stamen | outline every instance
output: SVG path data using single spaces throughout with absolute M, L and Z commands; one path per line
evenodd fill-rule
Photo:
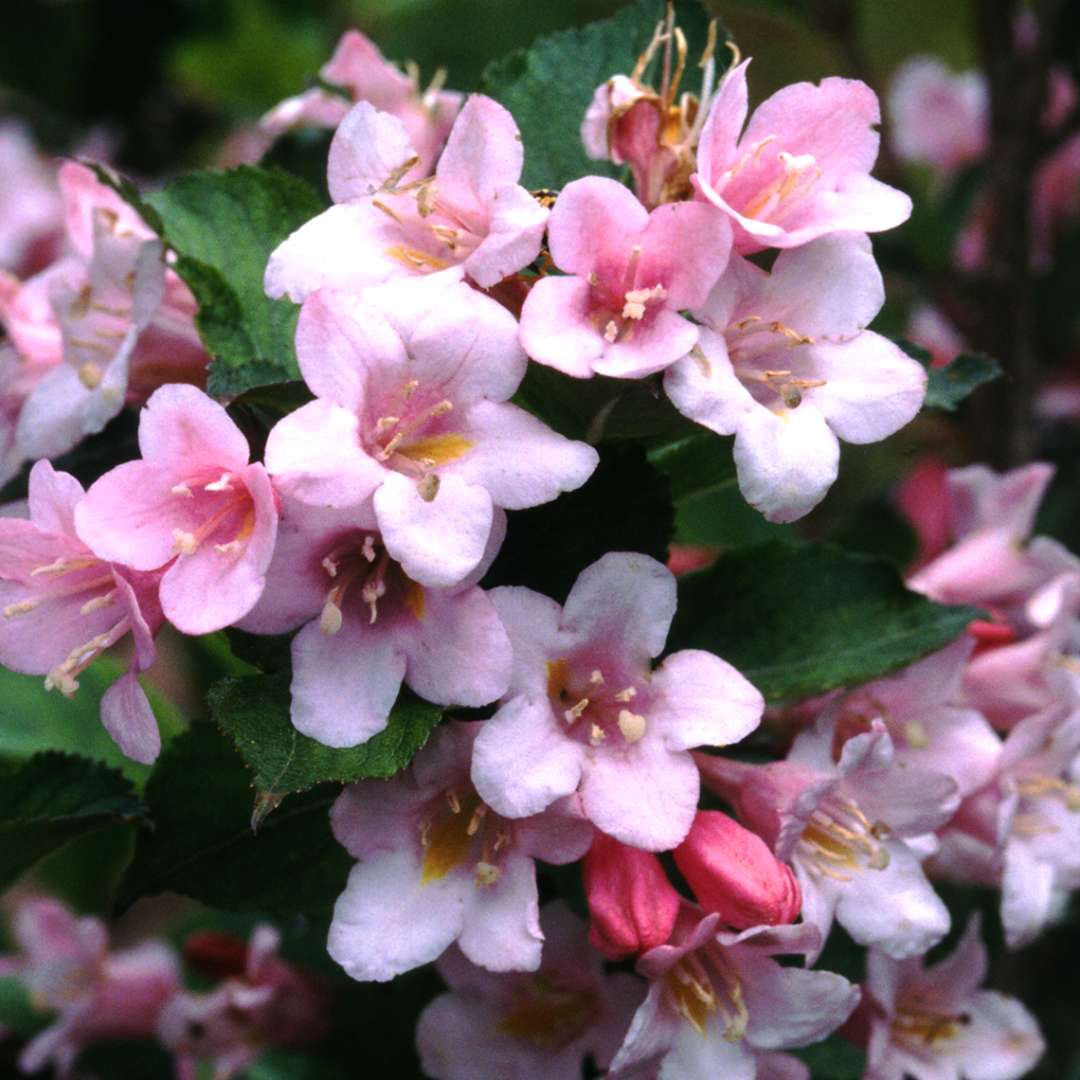
M 614 695 L 615 700 L 624 703 L 631 701 L 636 696 L 637 692 L 636 688 L 632 686 L 628 686 L 623 689 Z
M 591 745 L 596 746 L 600 745 L 606 738 L 606 732 L 597 724 L 595 723 L 591 726 L 589 738 Z
M 95 558 L 69 560 L 59 556 L 53 563 L 36 567 L 31 572 L 32 577 L 41 574 L 60 574 L 83 569 L 93 566 L 100 561 Z
M 590 698 L 584 697 L 579 700 L 574 706 L 563 713 L 564 720 L 568 724 L 573 724 L 579 719 L 588 708 L 590 703 Z
M 475 866 L 475 877 L 476 885 L 482 887 L 495 885 L 501 875 L 501 870 L 493 864 L 483 861 L 478 861 Z
M 205 485 L 204 490 L 210 492 L 229 491 L 233 490 L 230 480 L 232 479 L 232 474 L 228 472 L 224 472 L 217 481 Z
M 606 341 L 610 343 L 614 343 L 618 336 L 618 326 L 613 319 L 606 324 L 603 336 Z
M 78 368 L 78 377 L 83 386 L 89 390 L 95 390 L 100 384 L 103 377 L 102 367 L 88 360 Z M 109 350 L 99 346 L 95 346 L 99 351 L 108 352 Z M 83 347 L 90 347 L 88 343 Z
M 646 720 L 644 716 L 633 713 L 625 708 L 619 711 L 617 722 L 620 730 L 627 742 L 633 744 L 640 740 L 646 732 Z
M 186 483 L 181 483 L 173 486 L 170 490 L 173 495 L 180 497 L 193 498 L 193 493 L 190 488 Z
M 3 616 L 6 618 L 13 618 L 28 613 L 33 610 L 38 606 L 40 601 L 37 599 L 25 599 L 25 600 L 10 604 L 3 608 Z
M 87 601 L 80 609 L 80 614 L 85 616 L 102 609 L 112 604 L 118 591 L 114 588 L 106 593 Z
M 598 687 L 604 685 L 605 679 L 600 669 L 594 669 L 589 676 L 589 684 Z
M 332 599 L 327 599 L 322 610 L 319 623 L 320 631 L 327 636 L 333 636 L 339 632 L 343 623 L 342 609 Z
M 377 421 L 375 427 L 376 434 L 382 434 L 400 423 L 401 418 L 396 416 L 388 416 L 381 416 Z
M 174 550 L 177 554 L 189 556 L 194 554 L 198 549 L 199 543 L 195 534 L 178 529 L 173 529 L 174 546 Z

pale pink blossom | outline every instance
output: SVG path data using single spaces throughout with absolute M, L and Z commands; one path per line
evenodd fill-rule
M 61 234 L 62 212 L 54 171 L 34 145 L 30 134 L 20 121 L 7 119 L 0 123 L 0 268 L 18 273 L 31 272 L 45 262 L 57 245 Z
M 831 737 L 815 730 L 798 736 L 786 761 L 754 766 L 702 754 L 696 754 L 705 784 L 733 803 L 743 821 L 771 845 L 777 857 L 793 865 L 802 893 L 803 922 L 819 929 L 823 942 L 835 917 L 858 943 L 878 947 L 898 958 L 920 954 L 940 940 L 949 929 L 949 913 L 928 882 L 920 864 L 924 853 L 917 839 L 947 823 L 960 803 L 955 782 L 944 774 L 915 766 L 900 767 L 885 725 L 875 720 L 868 732 L 847 739 L 834 762 Z
M 523 165 L 523 145 L 511 113 L 490 98 L 473 94 L 458 115 L 432 177 L 419 169 L 419 156 L 402 121 L 362 101 L 348 113 L 335 134 L 328 160 L 329 190 L 335 205 L 294 232 L 270 257 L 265 278 L 265 288 L 272 297 L 288 296 L 299 303 L 316 289 L 327 287 L 353 292 L 395 278 L 414 278 L 446 270 L 485 289 L 527 266 L 538 256 L 548 211 L 518 183 Z
M 141 414 L 139 428 L 141 459 L 115 467 L 93 484 L 74 513 L 80 537 L 98 555 L 142 571 L 164 569 L 159 590 L 164 616 L 185 634 L 211 633 L 235 622 L 248 613 L 262 594 L 276 538 L 278 514 L 275 495 L 263 465 L 250 463 L 247 440 L 222 407 L 193 386 L 171 384 L 154 392 Z
M 472 572 L 483 556 L 498 508 L 520 509 L 544 503 L 584 483 L 599 461 L 595 449 L 558 435 L 509 400 L 525 375 L 526 359 L 517 342 L 517 323 L 504 307 L 461 282 L 431 281 L 418 288 L 387 287 L 364 299 L 322 289 L 303 303 L 296 339 L 301 372 L 317 398 L 279 421 L 267 439 L 266 464 L 278 490 L 316 506 L 348 507 L 370 499 L 387 550 L 411 579 L 427 586 L 450 586 Z
M 937 368 L 946 366 L 959 354 L 968 350 L 968 344 L 955 326 L 940 309 L 928 303 L 920 302 L 914 306 L 910 316 L 906 335 L 910 341 L 931 353 L 931 366 Z
M 259 130 L 269 141 L 297 127 L 337 128 L 353 104 L 364 101 L 401 121 L 419 158 L 418 169 L 425 175 L 430 173 L 461 107 L 462 94 L 441 89 L 443 73 L 438 74 L 427 89 L 421 91 L 415 64 L 406 65 L 405 74 L 384 58 L 374 43 L 358 30 L 350 29 L 340 39 L 330 60 L 320 69 L 320 80 L 346 92 L 347 96 L 319 86 L 279 103 L 260 120 Z
M 612 179 L 588 176 L 565 186 L 552 210 L 548 233 L 552 259 L 568 276 L 545 275 L 531 288 L 521 313 L 521 342 L 532 359 L 579 378 L 597 374 L 637 378 L 661 370 L 688 352 L 698 340 L 698 327 L 678 313 L 702 304 L 728 263 L 731 232 L 725 217 L 703 203 L 683 202 L 661 205 L 650 213 L 627 188 Z
M 421 1014 L 417 1030 L 417 1045 L 425 1075 L 438 1080 L 579 1080 L 587 1054 L 601 1070 L 609 1065 L 642 994 L 641 982 L 627 973 L 604 974 L 599 956 L 588 947 L 582 922 L 559 901 L 545 906 L 539 921 L 546 941 L 540 969 L 532 973 L 496 974 L 470 965 L 458 948 L 449 950 L 438 963 L 438 971 L 450 989 L 430 1003 Z
M 106 926 L 94 917 L 79 918 L 61 903 L 51 899 L 32 899 L 19 905 L 11 928 L 20 953 L 12 967 L 24 982 L 35 1004 L 56 1012 L 56 1019 L 25 1046 L 17 1062 L 22 1073 L 36 1073 L 50 1064 L 62 1078 L 70 1075 L 78 1054 L 86 1046 L 99 1041 L 151 1038 L 164 1005 L 179 990 L 178 964 L 172 951 L 164 943 L 150 942 L 110 953 Z
M 782 954 L 808 954 L 821 948 L 817 929 L 809 925 L 749 928 L 737 934 L 721 931 L 719 914 L 706 914 L 685 903 L 670 942 L 643 955 L 636 970 L 650 980 L 648 995 L 634 1017 L 627 1037 L 611 1065 L 610 1080 L 652 1080 L 655 1076 L 683 1080 L 749 1080 L 774 1076 L 801 1080 L 810 1074 L 781 1050 L 819 1042 L 845 1021 L 859 1001 L 859 990 L 838 974 L 779 965 L 772 957 Z
M 902 224 L 911 214 L 911 201 L 905 194 L 869 176 L 878 155 L 880 111 L 876 94 L 861 81 L 829 77 L 816 86 L 805 82 L 783 87 L 755 110 L 743 132 L 748 110 L 746 60 L 726 74 L 715 97 L 701 135 L 695 181 L 700 196 L 730 215 L 735 227 L 735 248 L 742 254 L 768 247 L 797 247 L 831 232 L 878 232 Z
M 989 148 L 989 94 L 985 75 L 975 70 L 955 73 L 933 56 L 914 56 L 905 61 L 893 76 L 888 98 L 888 110 L 891 123 L 890 140 L 894 153 L 902 160 L 930 164 L 941 176 L 946 176 L 982 158 Z
M 228 1080 L 258 1060 L 270 1047 L 290 1047 L 316 1042 L 327 1034 L 329 1004 L 326 994 L 310 977 L 277 955 L 281 934 L 267 923 L 256 927 L 243 959 L 243 967 L 208 993 L 179 992 L 173 996 L 158 1016 L 156 1035 L 176 1056 L 176 1080 L 192 1080 L 204 1074 L 198 1070 L 201 1062 L 211 1063 L 213 1080 Z
M 670 883 L 657 855 L 623 844 L 596 829 L 592 844 L 582 863 L 582 878 L 590 916 L 589 943 L 607 958 L 613 960 L 647 951 L 666 942 L 671 936 L 680 905 L 680 897 Z
M 758 726 L 764 705 L 760 693 L 728 663 L 707 652 L 689 649 L 669 655 L 655 671 L 651 664 L 663 649 L 676 606 L 675 578 L 664 566 L 643 554 L 609 553 L 581 573 L 563 606 L 527 588 L 503 587 L 490 594 L 514 646 L 514 664 L 509 688 L 496 715 L 486 722 L 476 741 L 471 776 L 482 798 L 504 817 L 532 816 L 561 797 L 580 790 L 584 813 L 599 829 L 623 843 L 649 850 L 669 850 L 685 839 L 698 805 L 699 778 L 689 749 L 703 745 L 721 746 L 740 740 Z
M 407 576 L 386 550 L 370 505 L 344 510 L 319 509 L 285 498 L 282 522 L 264 596 L 241 626 L 257 633 L 280 634 L 302 627 L 292 642 L 292 721 L 299 731 L 333 747 L 354 746 L 383 730 L 403 682 L 422 697 L 438 704 L 474 707 L 489 704 L 505 692 L 511 673 L 511 644 L 490 597 L 475 585 L 493 558 L 504 536 L 505 518 L 499 511 L 484 557 L 471 576 L 448 589 L 425 588 Z
M 1034 1067 L 1046 1048 L 1037 1022 L 1018 1000 L 1002 993 L 980 989 L 987 976 L 988 957 L 980 935 L 980 922 L 978 914 L 971 917 L 964 935 L 951 955 L 927 967 L 923 957 L 898 961 L 873 948 L 867 955 L 867 979 L 860 1011 L 868 1021 L 867 1080 L 1020 1080 Z
M 534 859 L 560 864 L 575 861 L 586 852 L 593 832 L 570 799 L 537 816 L 513 821 L 501 817 L 480 799 L 468 776 L 472 750 L 480 722 L 452 722 L 437 729 L 406 772 L 388 782 L 369 780 L 346 788 L 335 804 L 330 817 L 336 838 L 358 860 L 335 907 L 328 940 L 329 953 L 354 979 L 383 981 L 436 959 L 455 942 L 471 962 L 492 971 L 537 971 L 544 937 L 541 931 Z
M 78 676 L 95 659 L 130 633 L 136 646 L 130 670 L 108 689 L 101 702 L 102 724 L 127 756 L 147 764 L 155 759 L 160 749 L 160 734 L 151 708 L 136 675 L 151 666 L 156 656 L 153 638 L 164 620 L 158 599 L 158 576 L 99 559 L 77 536 L 74 513 L 85 493 L 73 476 L 55 471 L 46 460 L 31 469 L 29 485 L 29 520 L 0 518 L 0 663 L 18 673 L 46 675 L 46 686 L 71 697 L 78 688 Z
M 865 329 L 884 303 L 884 285 L 866 236 L 852 233 L 821 238 L 796 250 L 781 252 L 769 274 L 737 255 L 698 313 L 703 325 L 697 345 L 665 374 L 665 391 L 685 416 L 723 435 L 735 434 L 734 456 L 740 489 L 747 501 L 772 521 L 789 522 L 807 514 L 827 493 L 838 473 L 839 439 L 860 445 L 882 440 L 909 422 L 922 406 L 927 378 L 923 367 L 886 338 Z

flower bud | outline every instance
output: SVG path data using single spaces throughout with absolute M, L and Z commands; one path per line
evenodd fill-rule
M 654 854 L 627 846 L 597 831 L 592 846 L 583 861 L 584 886 L 591 916 L 590 943 L 609 959 L 645 952 L 667 942 L 673 930 L 680 903 L 680 897 L 668 881 L 662 866 Z
M 242 977 L 245 972 L 249 951 L 247 942 L 230 934 L 216 931 L 203 931 L 189 935 L 183 945 L 184 960 L 196 972 L 206 978 L 216 981 L 231 977 Z
M 674 852 L 675 861 L 705 912 L 718 912 L 725 924 L 740 930 L 764 924 L 774 925 L 790 923 L 798 916 L 801 906 L 801 893 L 793 872 L 775 857 L 762 839 L 720 811 L 699 811 L 686 839 Z

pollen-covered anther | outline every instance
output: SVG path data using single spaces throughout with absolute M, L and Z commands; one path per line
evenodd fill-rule
M 481 860 L 476 863 L 474 869 L 475 879 L 477 886 L 491 886 L 497 883 L 501 875 L 501 871 L 499 867 L 491 863 Z
M 890 834 L 889 826 L 881 822 L 871 823 L 852 799 L 841 796 L 833 796 L 826 799 L 811 815 L 798 844 L 798 849 L 806 859 L 812 872 L 842 881 L 849 881 L 865 868 L 881 871 L 887 868 L 891 862 L 888 849 L 880 842 Z
M 189 486 L 185 483 L 179 483 L 171 487 L 170 492 L 173 496 L 188 498 L 193 498 L 194 496 Z
M 618 714 L 617 721 L 619 729 L 626 741 L 630 743 L 636 743 L 645 735 L 647 724 L 644 715 L 634 713 L 627 709 L 621 709 Z
M 618 324 L 613 320 L 609 320 L 606 325 L 604 330 L 603 337 L 609 343 L 614 343 L 617 339 L 619 331 Z
M 36 599 L 28 599 L 6 605 L 3 609 L 3 616 L 6 618 L 13 618 L 28 613 L 36 608 L 40 602 Z
M 1055 797 L 1061 798 L 1070 812 L 1080 812 L 1080 787 L 1059 778 L 1038 775 L 1021 778 L 1015 783 L 1018 791 L 1024 798 Z
M 924 749 L 930 744 L 930 738 L 925 726 L 920 720 L 910 720 L 903 725 L 903 736 L 908 745 L 916 749 Z
M 80 609 L 80 614 L 85 616 L 102 609 L 112 604 L 118 591 L 114 588 L 103 594 L 93 598 L 85 603 Z
M 378 418 L 375 425 L 375 430 L 376 434 L 383 434 L 391 429 L 401 422 L 401 418 L 396 416 L 386 415 Z
M 579 700 L 576 704 L 569 709 L 564 711 L 563 718 L 567 724 L 573 724 L 581 717 L 588 708 L 590 704 L 590 698 L 584 697 Z
M 625 293 L 625 301 L 622 311 L 622 318 L 638 321 L 645 316 L 647 303 L 652 300 L 662 300 L 666 298 L 667 292 L 663 285 L 658 284 L 650 288 L 641 288 L 630 290 Z
M 627 703 L 633 699 L 637 694 L 636 688 L 632 686 L 627 686 L 614 695 L 615 700 L 623 703 Z
M 232 474 L 228 472 L 223 472 L 218 480 L 204 485 L 204 491 L 213 492 L 229 491 L 233 490 L 231 483 Z
M 457 249 L 460 232 L 459 230 L 449 226 L 438 224 L 430 226 L 431 230 L 435 237 L 449 248 L 452 252 Z
M 173 529 L 174 550 L 177 554 L 191 556 L 198 550 L 199 544 L 198 539 L 195 534 L 178 529 Z
M 233 555 L 238 554 L 244 550 L 244 544 L 240 539 L 236 539 L 223 543 L 218 543 L 214 544 L 214 550 L 223 555 Z
M 593 723 L 590 730 L 589 739 L 591 745 L 598 746 L 606 739 L 606 732 L 599 724 Z
M 103 371 L 101 366 L 91 361 L 85 361 L 78 369 L 78 376 L 80 381 L 85 388 L 89 390 L 95 390 L 100 384 L 103 377 Z
M 603 686 L 605 682 L 604 675 L 600 669 L 594 669 L 590 674 L 588 682 L 591 686 L 598 687 Z

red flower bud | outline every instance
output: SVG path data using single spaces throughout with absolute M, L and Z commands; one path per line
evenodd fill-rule
M 188 965 L 200 975 L 216 981 L 231 977 L 244 976 L 249 951 L 247 942 L 230 934 L 216 931 L 203 931 L 189 935 L 183 945 L 184 958 Z
M 592 846 L 583 861 L 583 878 L 591 919 L 589 938 L 592 945 L 610 959 L 641 953 L 667 942 L 672 934 L 681 899 L 668 880 L 661 864 L 654 854 L 624 845 L 597 830 Z
M 793 922 L 801 908 L 801 893 L 793 871 L 775 857 L 762 839 L 720 811 L 699 811 L 686 839 L 674 852 L 675 861 L 705 912 L 718 912 L 725 924 L 740 930 L 763 924 L 774 925 Z

